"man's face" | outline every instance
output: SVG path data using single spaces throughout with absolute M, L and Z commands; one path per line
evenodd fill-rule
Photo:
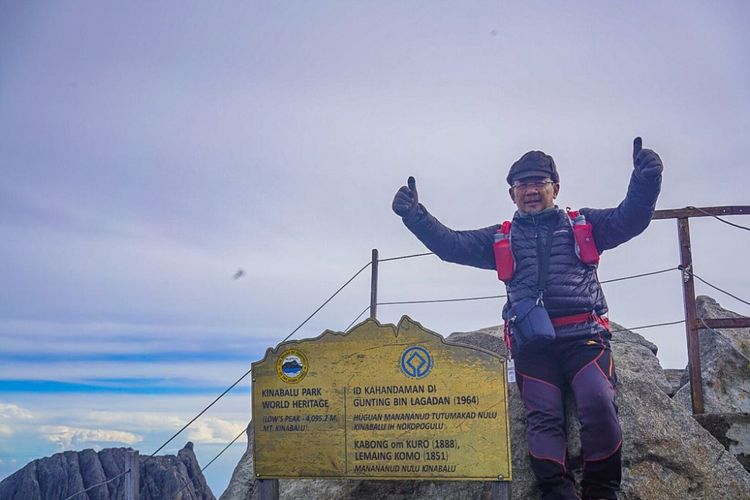
M 533 214 L 538 213 L 547 208 L 554 206 L 554 201 L 559 191 L 560 187 L 559 183 L 555 183 L 548 177 L 531 176 L 514 180 L 514 184 L 509 190 L 510 197 L 516 205 L 520 213 Z

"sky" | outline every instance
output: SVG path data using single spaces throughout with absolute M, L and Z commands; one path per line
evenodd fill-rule
M 554 156 L 561 176 L 560 206 L 611 207 L 623 200 L 632 167 L 632 140 L 636 136 L 661 155 L 665 167 L 658 209 L 747 204 L 747 132 L 750 128 L 750 6 L 743 1 L 575 2 L 549 1 L 220 2 L 0 1 L 0 438 L 0 480 L 34 459 L 68 449 L 132 446 L 149 455 L 298 325 L 369 260 L 373 247 L 385 258 L 426 251 L 390 210 L 391 198 L 410 174 L 416 177 L 421 202 L 446 225 L 458 229 L 480 228 L 513 217 L 505 179 L 509 166 L 525 152 L 537 148 Z M 494 273 L 441 262 L 432 256 L 380 264 L 379 301 L 422 300 L 503 294 Z M 744 258 L 748 234 L 709 217 L 690 220 L 695 274 L 747 300 L 750 289 Z M 612 321 L 630 327 L 684 319 L 680 275 L 676 272 L 605 285 Z M 250 417 L 250 385 L 246 379 L 165 449 L 172 454 L 192 439 L 200 463 L 204 465 L 245 427 Z M 599 275 L 602 280 L 673 267 L 679 264 L 676 221 L 655 221 L 641 236 L 603 255 Z M 499 324 L 501 299 L 446 304 L 379 306 L 378 320 L 394 324 L 404 313 L 442 335 Z M 326 329 L 344 330 L 369 303 L 369 270 L 358 277 L 292 338 L 315 337 Z M 681 368 L 687 364 L 684 325 L 638 330 L 658 346 L 662 367 Z M 244 437 L 204 472 L 215 494 L 221 495 L 245 446 Z M 724 307 L 748 316 L 748 307 L 697 282 L 697 293 L 713 295 Z M 726 219 L 749 226 L 746 216 Z

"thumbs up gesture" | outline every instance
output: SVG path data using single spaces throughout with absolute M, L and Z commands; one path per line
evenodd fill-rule
M 409 218 L 416 214 L 419 204 L 415 178 L 411 175 L 407 181 L 407 186 L 403 186 L 399 189 L 394 197 L 392 204 L 392 208 L 395 213 L 403 218 Z
M 656 180 L 661 174 L 663 170 L 663 165 L 659 155 L 650 149 L 642 149 L 642 137 L 635 137 L 633 144 L 633 161 L 635 170 L 646 180 Z

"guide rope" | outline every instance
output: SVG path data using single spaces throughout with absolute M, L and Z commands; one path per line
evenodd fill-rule
M 240 382 L 251 373 L 252 369 L 251 367 L 239 378 L 199 413 L 194 417 L 147 458 L 148 461 L 153 457 L 186 429 Z M 297 327 L 279 343 L 282 343 L 289 339 L 326 305 L 371 264 L 370 261 L 363 266 L 350 278 L 340 287 Z
M 344 332 L 347 332 L 360 318 L 370 307 L 368 304 L 359 314 L 344 330 Z
M 93 485 L 83 490 L 77 492 L 65 498 L 64 500 L 69 500 L 73 498 L 94 488 L 105 485 L 131 472 L 131 469 L 127 469 L 127 470 L 109 479 Z
M 423 253 L 407 255 L 389 258 L 382 259 L 378 259 L 378 262 L 385 262 L 398 260 L 411 258 L 424 256 L 435 255 L 434 252 L 425 252 L 427 253 Z
M 150 455 L 146 460 L 151 459 L 160 451 L 171 442 L 209 409 L 251 373 L 252 368 L 247 371 L 223 392 Z M 279 343 L 287 341 L 359 275 L 373 263 L 368 262 L 356 272 L 313 312 Z M 503 298 L 507 295 L 494 295 L 488 296 L 442 299 L 402 301 L 379 302 L 378 305 L 391 305 L 414 304 L 458 302 Z M 649 276 L 663 273 L 682 268 L 678 266 L 651 272 L 642 273 L 601 281 L 602 284 Z M 386 262 L 431 255 L 435 255 L 431 252 L 380 259 L 378 262 Z M 684 319 L 679 321 L 641 326 L 633 329 L 643 329 L 684 323 Z M 705 283 L 749 305 L 749 303 L 712 285 L 701 278 L 690 273 Z M 344 331 L 347 331 L 370 308 L 369 304 Z M 242 435 L 240 434 L 221 451 L 206 467 L 222 454 L 227 449 Z
M 361 268 L 335 292 L 325 301 L 311 314 L 299 325 L 288 335 L 280 342 L 281 344 L 290 338 L 303 326 L 337 295 L 350 283 L 369 266 L 371 265 L 371 262 L 368 262 Z
M 693 272 L 684 266 L 681 265 L 677 267 L 682 271 L 694 277 L 708 286 L 737 300 L 747 305 L 750 305 L 750 302 L 739 297 L 710 283 Z
M 610 333 L 616 333 L 626 331 L 631 331 L 658 327 L 675 325 L 678 324 L 685 323 L 686 320 L 681 320 L 652 324 L 639 326 L 626 328 L 625 327 L 618 329 L 611 330 Z M 619 342 L 625 342 L 624 340 Z
M 396 305 L 415 304 L 438 303 L 483 300 L 504 298 L 508 295 L 492 295 L 490 296 L 483 296 L 445 299 L 418 300 L 404 301 L 399 301 L 379 302 L 375 305 Z M 602 281 L 599 283 L 603 284 L 656 275 L 679 269 L 679 265 L 655 271 L 642 273 L 620 277 Z M 344 330 L 346 333 L 355 324 L 370 307 L 368 304 Z M 387 260 L 393 260 L 401 258 L 407 258 L 412 256 L 395 257 Z M 417 256 L 424 255 L 431 255 L 429 254 L 417 254 Z
M 508 295 L 493 295 L 491 296 L 482 296 L 462 298 L 439 299 L 423 300 L 402 301 L 382 302 L 378 302 L 377 306 L 378 305 L 391 305 L 414 304 L 437 303 L 469 301 L 492 299 L 499 298 L 504 298 Z
M 745 230 L 750 231 L 750 227 L 748 227 L 733 223 L 726 220 L 716 215 L 710 213 L 700 208 L 693 206 L 689 206 L 685 208 L 696 210 L 704 214 L 712 217 L 728 225 L 741 229 Z
M 625 331 L 636 331 L 634 330 L 653 328 L 657 327 L 674 325 L 678 324 L 685 323 L 685 320 L 680 320 L 678 321 L 670 322 L 647 325 L 629 328 L 624 328 L 613 330 L 609 333 L 615 333 Z M 615 338 L 611 338 L 608 342 L 615 344 L 633 344 L 645 347 L 641 342 L 630 340 L 619 339 Z
M 713 333 L 713 334 L 721 336 L 722 334 L 713 328 L 707 325 L 705 321 L 704 322 L 704 317 L 698 317 L 699 321 L 704 325 L 705 329 L 706 329 Z
M 637 278 L 660 274 L 679 269 L 679 266 L 672 267 L 656 271 L 638 274 L 632 275 L 601 281 L 600 283 L 603 284 L 611 283 L 621 281 Z
M 207 468 L 218 458 L 243 435 L 247 432 L 247 429 L 244 429 L 229 443 L 210 461 L 201 469 L 201 473 Z
M 230 442 L 216 455 L 204 466 L 200 469 L 202 473 L 217 459 L 228 449 L 243 435 L 247 432 L 247 429 L 244 429 Z M 179 495 L 185 488 L 189 486 L 187 482 L 175 495 Z
M 156 450 L 146 459 L 149 460 L 154 457 L 157 453 L 173 440 L 186 429 L 209 409 L 248 375 L 252 372 L 252 368 L 250 368 L 230 386 L 194 417 Z

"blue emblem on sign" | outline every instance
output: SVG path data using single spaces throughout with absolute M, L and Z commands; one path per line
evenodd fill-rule
M 400 364 L 402 372 L 409 377 L 414 378 L 422 378 L 429 374 L 433 363 L 432 359 L 428 351 L 424 348 L 420 346 L 413 346 L 406 349 L 402 354 Z

